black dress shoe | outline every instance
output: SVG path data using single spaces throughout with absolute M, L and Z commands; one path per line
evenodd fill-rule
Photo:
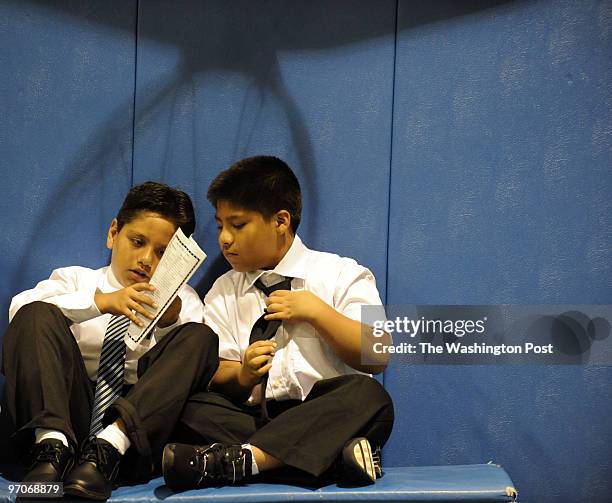
M 118 473 L 121 456 L 117 449 L 103 439 L 94 438 L 87 441 L 83 446 L 77 463 L 65 479 L 64 492 L 68 494 L 103 501 L 110 497 Z
M 164 478 L 167 486 L 173 490 L 178 491 L 202 487 L 244 484 L 250 477 L 252 472 L 252 455 L 250 450 L 244 448 L 240 445 L 226 445 L 219 443 L 203 446 L 171 443 L 166 445 L 163 452 L 162 465 Z
M 74 464 L 74 453 L 73 449 L 64 445 L 61 441 L 54 439 L 45 439 L 39 443 L 35 444 L 32 451 L 32 463 L 29 468 L 28 472 L 22 480 L 24 482 L 57 482 L 62 480 Z

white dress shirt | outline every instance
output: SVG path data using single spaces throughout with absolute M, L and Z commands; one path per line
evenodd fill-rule
M 44 301 L 55 305 L 60 308 L 64 315 L 73 322 L 71 328 L 84 360 L 89 379 L 96 381 L 100 355 L 106 328 L 111 318 L 112 314 L 101 314 L 93 300 L 97 289 L 104 293 L 110 293 L 123 288 L 109 267 L 94 270 L 83 267 L 74 266 L 54 270 L 48 280 L 41 281 L 35 288 L 22 292 L 13 298 L 9 310 L 9 321 L 22 306 L 35 301 Z M 181 324 L 192 321 L 202 322 L 203 306 L 196 292 L 186 284 L 179 292 L 182 306 L 178 321 L 171 326 L 163 328 L 155 328 L 151 336 L 132 351 L 126 347 L 125 382 L 131 385 L 137 381 L 137 360 L 157 343 L 162 337 Z
M 219 336 L 219 354 L 222 359 L 242 361 L 249 342 L 251 329 L 266 307 L 264 294 L 253 285 L 259 277 L 268 286 L 288 277 L 293 277 L 292 290 L 304 290 L 309 291 L 350 319 L 361 321 L 361 305 L 382 305 L 373 274 L 354 260 L 329 253 L 315 251 L 308 249 L 296 234 L 292 245 L 278 265 L 271 271 L 260 270 L 244 273 L 231 270 L 219 278 L 205 297 L 204 320 Z M 304 399 L 318 380 L 359 372 L 343 362 L 310 324 L 305 322 L 284 322 L 275 335 L 277 346 L 270 371 L 266 391 L 266 398 L 275 400 Z M 247 403 L 258 403 L 261 399 L 261 388 L 257 385 Z

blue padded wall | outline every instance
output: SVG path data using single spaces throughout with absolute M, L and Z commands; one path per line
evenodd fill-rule
M 612 177 L 610 173 L 611 7 L 609 2 L 534 1 L 514 2 L 399 2 L 390 216 L 388 302 L 422 304 L 611 304 L 612 225 Z M 385 373 L 385 384 L 401 406 L 386 460 L 396 464 L 474 463 L 493 459 L 506 467 L 526 501 L 603 501 L 612 489 L 612 385 L 612 368 L 587 367 L 490 366 L 482 367 L 396 365 Z
M 95 267 L 106 265 L 108 255 L 105 245 L 106 231 L 131 181 L 135 38 L 134 33 L 136 9 L 132 2 L 83 1 L 52 2 L 3 1 L 0 5 L 0 67 L 2 71 L 0 82 L 1 117 L 0 122 L 0 172 L 4 189 L 0 204 L 0 275 L 3 279 L 0 288 L 0 334 L 5 331 L 10 297 L 47 277 L 53 268 L 77 264 Z
M 374 270 L 384 296 L 387 221 L 395 15 L 395 1 L 377 2 L 377 16 L 369 16 L 371 2 L 362 0 L 349 1 L 330 10 L 328 1 L 303 2 L 267 1 L 221 1 L 181 2 L 152 1 L 140 4 L 139 15 L 134 176 L 137 182 L 152 176 L 182 186 L 194 195 L 200 222 L 197 236 L 213 262 L 219 256 L 213 210 L 205 198 L 207 187 L 217 173 L 242 157 L 264 153 L 283 157 L 298 173 L 304 194 L 304 215 L 299 231 L 307 245 L 352 256 Z M 203 277 L 199 288 L 204 291 L 212 278 Z

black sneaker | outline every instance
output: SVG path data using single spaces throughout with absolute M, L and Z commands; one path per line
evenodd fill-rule
M 348 484 L 361 486 L 373 484 L 377 477 L 382 476 L 382 469 L 380 465 L 380 458 L 375 462 L 374 453 L 368 440 L 364 437 L 360 437 L 349 440 L 345 445 L 342 451 L 341 458 L 341 481 Z
M 61 481 L 72 467 L 74 463 L 74 450 L 70 447 L 65 446 L 62 442 L 56 439 L 45 439 L 39 443 L 35 444 L 32 450 L 31 457 L 32 461 L 27 473 L 21 482 L 56 482 Z
M 87 441 L 83 446 L 77 463 L 65 480 L 64 491 L 67 494 L 98 500 L 105 500 L 110 497 L 118 473 L 121 456 L 117 449 L 105 440 L 98 438 L 94 438 Z
M 218 442 L 210 445 L 202 446 L 182 444 L 167 444 L 163 450 L 162 466 L 164 478 L 167 486 L 176 491 L 209 486 L 236 485 L 245 483 L 251 475 L 252 461 L 251 451 L 239 445 L 225 445 Z

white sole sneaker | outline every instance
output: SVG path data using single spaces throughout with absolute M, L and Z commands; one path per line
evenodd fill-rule
M 365 437 L 360 437 L 349 440 L 343 449 L 342 456 L 343 471 L 346 481 L 361 485 L 373 484 L 377 477 L 377 472 L 374 461 L 373 453 L 369 442 Z

